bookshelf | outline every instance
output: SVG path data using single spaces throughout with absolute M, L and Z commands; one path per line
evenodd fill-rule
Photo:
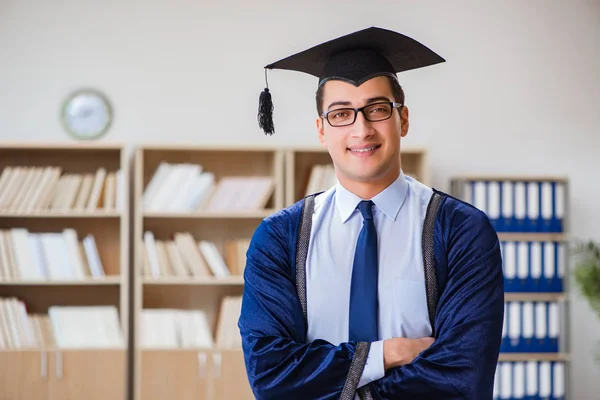
M 501 351 L 496 376 L 494 393 L 502 398 L 515 396 L 570 399 L 569 336 L 568 328 L 569 314 L 569 276 L 567 272 L 569 220 L 568 216 L 569 182 L 566 177 L 540 176 L 464 176 L 451 179 L 451 193 L 458 198 L 472 204 L 486 213 L 498 234 L 502 250 L 505 291 L 505 316 Z
M 326 148 L 318 147 L 309 147 L 303 148 L 299 147 L 286 149 L 285 160 L 286 165 L 285 170 L 285 199 L 286 205 L 290 205 L 303 198 L 308 192 L 316 192 L 332 186 L 335 182 L 332 160 Z M 406 175 L 410 175 L 426 185 L 430 185 L 430 176 L 428 166 L 427 149 L 414 147 L 416 148 L 402 148 L 401 156 L 402 169 Z M 318 181 L 313 184 L 311 178 Z
M 129 324 L 129 208 L 124 189 L 128 187 L 128 163 L 122 146 L 90 143 L 56 144 L 2 143 L 0 147 L 0 368 L 0 398 L 21 399 L 72 398 L 125 399 L 127 394 L 127 340 Z
M 174 398 L 183 399 L 252 399 L 238 336 L 239 299 L 244 291 L 242 271 L 245 261 L 245 246 L 263 218 L 284 207 L 284 151 L 273 148 L 250 148 L 175 146 L 142 146 L 137 149 L 134 159 L 134 300 L 133 304 L 134 324 L 134 398 L 138 400 Z M 223 261 L 228 272 L 223 271 Z M 188 330 L 195 333 L 189 337 Z M 169 195 L 161 198 L 160 193 Z

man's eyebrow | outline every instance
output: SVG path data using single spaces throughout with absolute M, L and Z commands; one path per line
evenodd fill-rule
M 377 97 L 372 97 L 367 99 L 365 103 L 365 104 L 369 104 L 382 101 L 386 102 L 390 101 L 388 97 L 382 96 L 375 96 Z M 351 106 L 352 104 L 351 102 L 347 101 L 336 101 L 329 104 L 328 109 L 329 111 L 332 107 L 337 106 Z
M 328 109 L 328 110 L 332 108 L 330 107 L 337 106 L 351 106 L 351 102 L 347 101 L 336 101 L 329 104 Z
M 366 104 L 383 101 L 388 102 L 390 101 L 389 98 L 388 98 L 384 96 L 376 96 L 378 97 L 373 97 L 366 100 Z

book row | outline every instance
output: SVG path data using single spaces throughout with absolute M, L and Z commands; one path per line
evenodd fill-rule
M 237 323 L 241 310 L 241 296 L 225 296 L 222 300 L 217 324 L 215 337 L 213 337 L 205 311 L 199 310 L 190 310 L 163 308 L 151 309 L 143 309 L 141 313 L 141 344 L 143 348 L 165 348 L 169 349 L 180 348 L 206 348 L 217 347 L 222 349 L 229 348 L 241 348 L 241 340 Z
M 556 361 L 552 362 L 548 361 L 530 361 L 526 362 L 499 362 L 496 370 L 493 393 L 493 399 L 504 400 L 565 400 L 565 383 L 566 379 L 564 362 Z
M 95 173 L 75 173 L 65 172 L 60 166 L 42 166 L 38 167 L 14 165 L 4 167 L 0 176 L 0 212 L 11 213 L 32 213 L 51 210 L 62 212 L 74 211 L 81 212 L 90 212 L 99 210 L 110 211 L 118 211 L 122 209 L 124 192 L 122 182 L 123 178 L 121 170 L 113 171 L 108 171 L 104 168 L 98 168 Z
M 93 235 L 87 234 L 80 240 L 75 229 L 67 228 L 59 232 L 31 233 L 25 228 L 14 228 L 6 230 L 0 230 L 0 280 L 65 280 L 84 279 L 89 277 L 100 278 L 105 276 L 104 270 L 99 252 Z
M 565 243 L 553 241 L 501 241 L 501 248 L 503 263 L 503 269 L 505 281 L 505 292 L 562 292 L 566 260 Z
M 189 163 L 175 163 L 161 162 L 157 167 L 143 193 L 143 210 L 153 212 L 186 212 L 202 210 L 211 211 L 244 211 L 264 209 L 274 190 L 274 179 L 269 176 L 228 176 L 217 179 L 213 172 L 205 171 L 202 165 Z
M 0 298 L 0 348 L 11 349 L 44 348 L 121 348 L 125 345 L 116 307 L 112 306 L 49 306 L 47 314 L 33 313 L 29 314 L 25 303 L 15 297 Z
M 169 239 L 161 240 L 156 238 L 153 232 L 145 230 L 143 238 L 143 257 L 142 272 L 144 276 L 153 278 L 168 277 L 208 277 L 223 278 L 234 275 L 242 275 L 245 264 L 245 256 L 249 243 L 249 239 L 231 240 L 225 242 L 225 258 L 214 243 L 206 240 L 196 240 L 190 232 L 174 232 Z
M 558 352 L 561 328 L 561 320 L 559 302 L 524 302 L 512 301 L 510 302 L 505 302 L 504 319 L 502 337 L 501 352 L 511 353 L 515 352 L 524 353 L 539 353 Z
M 28 313 L 26 303 L 15 297 L 0 298 L 0 349 L 43 349 L 56 348 L 71 349 L 122 348 L 125 343 L 116 306 L 107 305 L 79 306 L 50 306 L 47 313 Z M 224 296 L 221 300 L 214 338 L 205 312 L 201 310 L 162 308 L 142 309 L 141 314 L 141 326 L 140 331 L 142 348 L 223 348 L 241 348 L 241 339 L 237 325 L 241 309 L 241 296 Z
M 563 232 L 565 228 L 564 223 L 566 195 L 564 183 L 548 181 L 541 182 L 519 181 L 462 181 L 459 185 L 455 184 L 455 196 L 473 205 L 486 213 L 495 229 L 499 232 Z

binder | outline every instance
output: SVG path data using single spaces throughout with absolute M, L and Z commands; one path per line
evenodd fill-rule
M 504 292 L 538 292 L 559 293 L 563 291 L 563 285 L 565 269 L 565 244 L 561 242 L 542 241 L 500 241 L 503 264 L 504 284 Z
M 469 180 L 461 183 L 457 195 L 460 199 L 469 203 L 486 213 L 493 227 L 499 232 L 546 232 L 559 233 L 564 231 L 565 197 L 565 186 L 564 182 L 542 181 L 533 181 L 517 180 L 513 181 L 487 180 Z
M 561 312 L 558 302 L 545 302 L 541 301 L 533 302 L 515 302 L 505 302 L 504 309 L 504 315 L 500 353 L 559 353 L 561 333 Z
M 560 361 L 538 361 L 514 362 L 498 362 L 494 378 L 493 399 L 511 400 L 515 399 L 534 400 L 565 400 L 565 379 L 564 362 Z

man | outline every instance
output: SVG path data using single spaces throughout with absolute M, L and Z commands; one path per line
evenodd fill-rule
M 409 129 L 408 110 L 395 72 L 445 61 L 426 47 L 401 34 L 377 28 L 370 28 L 330 41 L 266 67 L 301 70 L 319 76 L 316 125 L 319 139 L 331 155 L 338 181 L 333 188 L 305 199 L 263 220 L 254 234 L 247 256 L 242 311 L 239 322 L 248 377 L 256 399 L 491 399 L 501 340 L 504 306 L 504 290 L 499 241 L 485 214 L 475 208 L 404 175 L 401 167 L 400 142 Z M 261 125 L 273 128 L 268 116 L 261 115 Z

